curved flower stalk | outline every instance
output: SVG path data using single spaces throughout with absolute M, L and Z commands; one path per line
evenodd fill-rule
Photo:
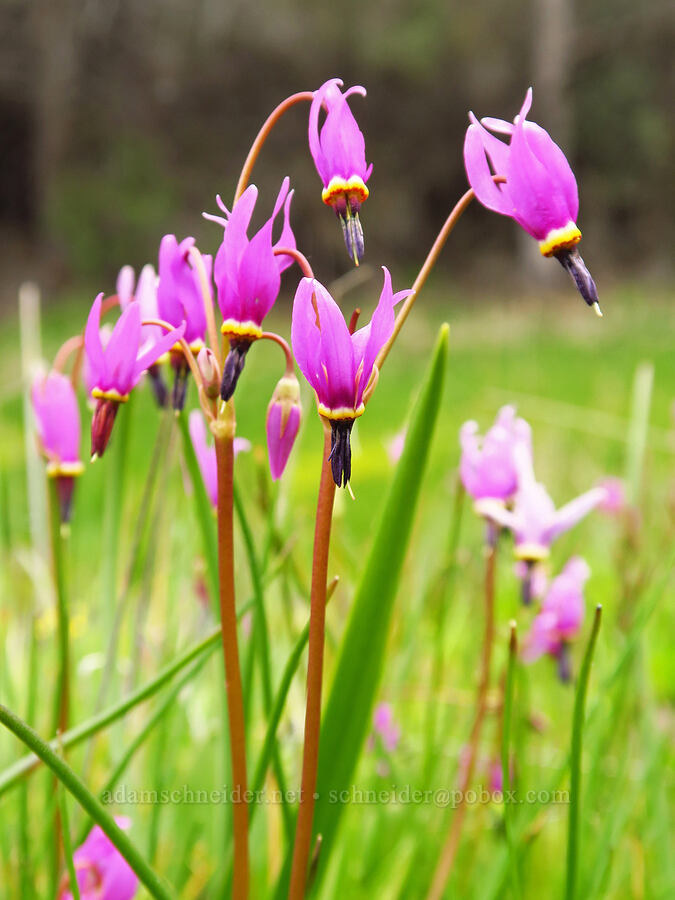
M 384 283 L 380 298 L 371 321 L 352 335 L 340 309 L 324 286 L 315 279 L 303 278 L 295 294 L 292 319 L 292 345 L 296 360 L 304 376 L 316 392 L 319 413 L 331 423 L 331 466 L 336 486 L 346 486 L 351 476 L 351 453 L 350 436 L 354 421 L 365 412 L 365 403 L 375 386 L 378 371 L 375 362 L 378 353 L 394 330 L 394 306 L 411 292 L 406 290 L 393 294 L 390 273 L 383 267 Z
M 132 900 L 138 890 L 139 880 L 136 874 L 102 830 L 97 824 L 90 832 L 83 844 L 73 852 L 73 860 L 81 900 Z M 73 896 L 69 888 L 68 876 L 65 875 L 59 890 L 58 900 L 73 900 Z M 118 826 L 126 831 L 131 827 L 131 821 L 125 817 L 119 816 L 114 818 Z
M 245 362 L 246 354 L 252 342 L 262 337 L 262 323 L 277 299 L 281 283 L 281 273 L 293 263 L 293 257 L 285 254 L 275 255 L 275 249 L 288 248 L 295 250 L 296 244 L 289 217 L 293 191 L 289 190 L 290 181 L 285 177 L 278 195 L 271 216 L 251 240 L 247 233 L 259 192 L 254 185 L 249 186 L 234 204 L 231 213 L 225 206 L 220 197 L 216 198 L 224 217 L 203 214 L 207 218 L 220 224 L 225 228 L 224 238 L 215 258 L 214 275 L 217 288 L 218 302 L 223 318 L 221 330 L 230 343 L 230 350 L 224 365 L 221 398 L 226 401 L 232 397 Z M 284 212 L 282 230 L 279 240 L 274 244 L 272 234 L 275 221 L 283 206 Z
M 508 405 L 499 409 L 495 422 L 482 439 L 478 432 L 478 424 L 472 420 L 465 423 L 460 430 L 461 459 L 459 468 L 461 480 L 467 492 L 475 501 L 474 506 L 477 513 L 481 515 L 484 508 L 490 509 L 494 503 L 504 504 L 514 496 L 518 487 L 518 476 L 514 455 L 516 446 L 521 445 L 531 454 L 531 428 L 524 419 L 516 417 L 515 407 Z
M 218 492 L 217 479 L 217 465 L 215 445 L 208 442 L 206 425 L 202 413 L 198 410 L 192 410 L 189 415 L 188 422 L 190 436 L 207 494 L 214 508 L 217 507 L 217 496 Z M 244 438 L 235 438 L 233 445 L 234 459 L 242 452 L 251 451 L 251 442 Z
M 324 186 L 322 193 L 322 201 L 333 208 L 340 221 L 348 254 L 357 266 L 364 256 L 364 240 L 359 215 L 361 204 L 370 196 L 366 184 L 372 172 L 373 164 L 367 165 L 365 157 L 365 140 L 347 101 L 349 96 L 355 94 L 366 95 L 366 89 L 355 85 L 342 93 L 342 79 L 333 78 L 326 82 L 316 91 L 310 108 L 308 133 L 310 151 Z M 319 118 L 322 108 L 326 114 L 323 124 L 319 129 Z
M 141 269 L 137 282 L 132 266 L 123 266 L 118 275 L 116 286 L 120 308 L 124 312 L 131 302 L 139 303 L 142 320 L 160 319 L 157 296 L 158 292 L 158 277 L 153 266 L 148 264 Z M 167 389 L 161 371 L 161 364 L 169 360 L 169 354 L 166 354 L 148 369 L 154 395 L 159 407 L 164 408 L 167 402 Z M 144 324 L 142 327 L 143 349 L 151 347 L 164 333 L 160 327 Z
M 515 539 L 515 555 L 517 559 L 535 563 L 548 557 L 551 545 L 558 536 L 570 529 L 607 498 L 607 490 L 603 487 L 594 487 L 557 510 L 544 485 L 536 481 L 530 452 L 521 444 L 516 447 L 514 454 L 518 475 L 518 486 L 513 509 L 509 510 L 499 503 L 485 503 L 483 507 L 485 515 L 498 524 L 512 531 Z
M 512 124 L 498 119 L 484 118 L 479 122 L 473 113 L 468 114 L 471 122 L 465 137 L 464 158 L 468 180 L 479 201 L 489 209 L 512 218 L 538 242 L 542 256 L 555 256 L 570 275 L 585 302 L 601 315 L 596 286 L 577 248 L 581 233 L 576 223 L 579 205 L 576 179 L 563 152 L 544 129 L 526 119 L 532 104 L 532 89 L 529 88 L 519 114 Z M 495 184 L 490 166 L 495 174 L 505 176 L 506 184 Z M 508 145 L 494 136 L 490 131 L 509 137 Z
M 90 311 L 85 331 L 85 350 L 93 388 L 90 395 L 97 401 L 92 424 L 92 457 L 102 456 L 109 440 L 119 405 L 127 401 L 130 393 L 147 369 L 173 347 L 176 342 L 184 336 L 185 324 L 163 336 L 147 349 L 142 346 L 142 331 L 140 305 L 132 302 L 118 320 L 104 349 L 100 335 L 100 322 L 102 294 L 98 294 Z
M 157 307 L 159 318 L 177 327 L 185 322 L 185 339 L 195 356 L 203 346 L 207 327 L 205 300 L 198 273 L 190 263 L 191 252 L 195 246 L 194 237 L 186 237 L 179 244 L 174 234 L 167 234 L 162 239 L 159 250 L 159 281 L 157 287 Z M 184 407 L 187 385 L 188 365 L 181 347 L 171 348 L 171 361 L 175 374 L 172 402 L 173 408 L 179 410 Z M 212 257 L 202 254 L 206 277 L 206 289 L 211 290 Z M 206 301 L 212 303 L 212 295 Z
M 53 371 L 46 375 L 37 375 L 32 384 L 31 397 L 40 449 L 47 461 L 47 476 L 55 480 L 59 501 L 61 522 L 69 522 L 75 481 L 84 469 L 80 456 L 80 415 L 76 396 L 70 378 L 59 372 Z
M 541 610 L 533 621 L 523 652 L 523 658 L 530 663 L 545 654 L 552 655 L 558 662 L 559 674 L 562 681 L 569 681 L 571 677 L 569 653 L 569 642 L 575 638 L 579 632 L 584 618 L 584 586 L 590 575 L 590 568 L 582 557 L 573 557 L 568 562 L 560 574 L 552 582 L 545 596 Z

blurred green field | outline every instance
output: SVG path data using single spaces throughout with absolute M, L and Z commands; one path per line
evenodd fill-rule
M 454 788 L 461 751 L 470 729 L 482 629 L 482 529 L 468 504 L 464 510 L 456 581 L 439 595 L 429 590 L 444 565 L 459 455 L 458 429 L 466 419 L 476 418 L 484 431 L 504 403 L 514 403 L 534 429 L 535 470 L 559 506 L 605 477 L 627 475 L 634 376 L 641 365 L 653 365 L 654 377 L 643 471 L 636 482 L 638 507 L 628 539 L 625 520 L 594 513 L 555 544 L 550 570 L 557 574 L 571 554 L 582 554 L 591 566 L 584 634 L 588 634 L 593 606 L 601 602 L 605 611 L 589 691 L 589 709 L 595 710 L 586 734 L 580 897 L 664 898 L 675 890 L 672 839 L 675 660 L 672 652 L 673 576 L 666 569 L 675 545 L 675 308 L 672 291 L 619 284 L 602 293 L 604 318 L 596 320 L 574 293 L 506 299 L 433 282 L 421 298 L 384 368 L 369 408 L 354 430 L 353 500 L 339 491 L 329 571 L 341 579 L 327 614 L 327 687 L 359 570 L 368 551 L 392 471 L 386 444 L 404 427 L 441 322 L 450 321 L 450 359 L 442 407 L 394 614 L 380 699 L 391 703 L 403 736 L 383 775 L 381 753 L 364 749 L 355 782 L 360 788 Z M 124 411 L 129 429 L 118 563 L 117 609 L 103 607 L 108 489 L 119 457 L 119 420 L 107 456 L 88 468 L 77 486 L 69 555 L 72 652 L 76 673 L 71 721 L 76 723 L 94 710 L 107 645 L 116 613 L 121 616 L 119 647 L 107 702 L 145 681 L 202 634 L 212 617 L 204 596 L 203 550 L 174 422 L 161 423 L 148 390 L 140 389 Z M 269 485 L 264 448 L 265 409 L 281 369 L 280 353 L 271 346 L 253 346 L 237 394 L 238 433 L 254 442 L 253 452 L 237 459 L 235 473 L 261 557 L 271 498 L 278 537 L 266 570 L 274 575 L 265 593 L 275 685 L 295 638 L 307 619 L 313 519 L 322 437 L 308 388 L 303 385 L 304 426 L 280 486 Z M 46 558 L 31 544 L 27 503 L 18 324 L 10 317 L 0 333 L 0 466 L 2 474 L 2 605 L 0 609 L 0 698 L 22 714 L 27 709 L 29 622 L 37 609 L 36 730 L 47 736 L 54 666 L 54 618 Z M 453 812 L 434 804 L 354 803 L 347 811 L 320 897 L 424 897 Z M 218 787 L 226 782 L 221 728 L 222 660 L 216 655 L 188 687 L 135 757 L 120 783 L 131 789 Z M 222 864 L 225 805 L 120 805 L 133 820 L 133 836 L 184 898 L 219 896 L 208 883 Z M 547 791 L 568 750 L 574 690 L 558 682 L 553 662 L 543 659 L 520 670 L 515 726 L 518 776 L 528 788 Z M 470 807 L 447 897 L 508 897 L 500 803 Z M 530 809 L 522 856 L 524 897 L 562 895 L 567 805 L 545 803 Z M 508 538 L 500 547 L 494 699 L 483 733 L 476 785 L 485 785 L 499 739 L 498 694 L 505 663 L 508 619 L 515 618 L 522 638 L 533 616 L 520 605 Z M 68 755 L 96 791 L 149 714 L 143 705 L 92 743 Z M 270 805 L 257 817 L 253 830 L 254 897 L 267 896 L 285 852 L 279 809 Z M 0 794 L 0 896 L 21 897 L 18 872 L 22 790 Z M 289 787 L 299 786 L 305 686 L 303 661 L 293 683 L 280 731 L 280 749 Z M 47 777 L 33 774 L 26 798 L 36 896 L 48 896 L 46 871 L 37 863 L 52 822 L 44 813 Z M 43 339 L 46 357 L 84 324 L 89 300 L 43 307 Z M 137 563 L 130 569 L 136 524 L 143 519 L 142 493 L 161 428 L 163 456 Z M 253 673 L 249 705 L 249 755 L 254 759 L 266 731 L 257 676 Z M 608 682 L 631 639 L 631 629 L 652 600 L 657 606 L 620 673 Z M 252 595 L 243 544 L 237 534 L 238 592 L 242 601 Z M 5 768 L 23 753 L 13 737 L 0 732 L 0 767 Z M 289 336 L 289 309 L 272 315 L 269 328 Z M 443 659 L 441 688 L 433 686 L 433 659 Z M 362 303 L 368 315 L 368 297 L 349 294 L 342 308 Z M 86 447 L 89 419 L 83 403 L 83 441 Z M 73 807 L 70 815 L 79 831 L 82 820 Z M 242 629 L 244 659 L 250 649 Z M 582 647 L 574 647 L 576 670 Z

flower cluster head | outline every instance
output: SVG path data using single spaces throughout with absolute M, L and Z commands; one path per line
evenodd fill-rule
M 521 445 L 531 454 L 531 428 L 525 420 L 517 417 L 514 406 L 504 406 L 499 410 L 494 424 L 481 440 L 478 430 L 478 424 L 474 421 L 465 422 L 460 431 L 460 444 L 461 448 L 460 475 L 464 487 L 469 495 L 474 499 L 476 511 L 480 514 L 485 505 L 489 510 L 495 502 L 507 503 L 514 496 L 518 487 L 518 476 L 514 453 L 516 446 Z
M 323 202 L 333 207 L 341 223 L 345 242 L 350 257 L 357 266 L 364 255 L 364 238 L 359 216 L 360 205 L 367 199 L 369 192 L 366 184 L 372 172 L 372 164 L 367 166 L 365 156 L 365 140 L 347 101 L 349 96 L 354 94 L 367 95 L 363 86 L 354 86 L 342 93 L 342 80 L 334 78 L 323 84 L 314 94 L 309 116 L 309 148 L 324 186 L 322 193 Z M 319 118 L 322 108 L 326 113 L 323 125 L 319 128 Z
M 551 583 L 545 595 L 540 611 L 532 622 L 531 630 L 526 642 L 523 654 L 526 661 L 533 661 L 545 654 L 549 654 L 558 660 L 561 679 L 566 681 L 570 678 L 568 643 L 577 636 L 584 617 L 584 586 L 590 575 L 590 570 L 586 562 L 580 557 L 572 557 L 561 572 Z
M 75 478 L 83 472 L 83 464 L 80 458 L 80 416 L 76 395 L 70 379 L 60 372 L 53 371 L 46 375 L 40 374 L 34 379 L 31 392 L 31 398 L 40 448 L 47 461 L 47 475 L 56 480 L 61 510 L 61 520 L 66 523 L 69 519 Z
M 378 304 L 369 323 L 351 335 L 340 308 L 323 285 L 315 279 L 303 278 L 295 294 L 292 319 L 292 345 L 296 360 L 304 376 L 316 392 L 319 413 L 330 422 L 332 434 L 331 467 L 336 486 L 346 486 L 351 476 L 351 453 L 350 436 L 353 423 L 365 410 L 365 402 L 374 388 L 377 375 L 376 357 L 393 332 L 395 323 L 394 306 L 412 291 L 406 290 L 393 294 L 390 272 L 384 267 L 384 283 Z
M 153 266 L 148 264 L 142 268 L 137 281 L 132 267 L 128 265 L 122 267 L 117 278 L 117 295 L 121 310 L 125 311 L 132 302 L 138 303 L 142 320 L 160 319 L 158 304 L 158 277 Z M 148 372 L 155 397 L 159 408 L 165 408 L 167 400 L 167 389 L 160 370 L 160 365 L 168 356 L 168 354 L 149 367 Z M 165 333 L 160 326 L 145 323 L 142 327 L 142 348 L 151 348 Z M 102 343 L 107 343 L 108 333 Z
M 176 327 L 185 322 L 184 336 L 193 354 L 197 354 L 203 345 L 207 326 L 205 302 L 212 304 L 211 288 L 212 258 L 208 255 L 202 255 L 206 278 L 206 288 L 210 294 L 205 299 L 198 272 L 191 264 L 191 253 L 195 245 L 194 237 L 187 237 L 179 243 L 174 234 L 167 234 L 162 238 L 159 251 L 159 280 L 157 288 L 157 305 L 159 318 Z M 187 387 L 188 365 L 181 348 L 172 348 L 171 359 L 175 374 L 172 402 L 173 408 L 179 410 L 184 406 Z
M 572 277 L 583 299 L 601 315 L 596 286 L 576 247 L 582 236 L 576 223 L 579 205 L 576 179 L 563 152 L 544 129 L 526 118 L 532 104 L 532 88 L 529 88 L 519 114 L 512 123 L 486 117 L 479 122 L 473 113 L 469 114 L 471 123 L 465 136 L 464 157 L 468 180 L 479 201 L 489 209 L 512 218 L 538 242 L 542 256 L 555 256 Z M 493 175 L 504 176 L 506 183 L 496 184 Z M 504 142 L 490 132 L 507 136 L 509 143 Z
M 602 487 L 594 487 L 557 510 L 544 485 L 535 480 L 531 452 L 522 444 L 517 444 L 514 455 L 518 477 L 518 486 L 512 510 L 498 503 L 484 503 L 483 512 L 494 522 L 512 531 L 515 539 L 515 554 L 517 559 L 535 563 L 548 557 L 552 543 L 559 536 L 574 526 L 606 498 L 606 490 Z
M 207 432 L 203 414 L 198 410 L 192 410 L 188 419 L 189 434 L 207 494 L 214 508 L 217 506 L 218 491 L 217 478 L 217 464 L 215 446 L 207 441 Z M 244 438 L 235 438 L 233 448 L 235 460 L 240 453 L 250 450 L 251 446 L 250 442 Z
M 96 825 L 90 832 L 83 844 L 73 852 L 73 861 L 81 900 L 132 900 L 138 889 L 139 879 L 126 861 L 100 827 Z M 64 875 L 59 889 L 58 900 L 73 900 L 68 875 Z M 114 819 L 120 828 L 126 830 L 132 825 L 128 818 L 119 816 Z
M 103 294 L 98 294 L 89 314 L 85 331 L 85 350 L 92 385 L 91 395 L 97 401 L 92 426 L 92 456 L 102 456 L 109 440 L 119 404 L 126 402 L 132 389 L 136 386 L 143 373 L 182 338 L 185 328 L 185 324 L 163 336 L 148 346 L 143 344 L 144 338 L 142 331 L 140 304 L 131 302 L 118 319 L 104 349 L 99 329 Z
M 225 217 L 205 215 L 225 228 L 224 238 L 215 258 L 214 273 L 219 307 L 224 320 L 220 330 L 230 340 L 230 351 L 224 367 L 221 394 L 223 400 L 230 400 L 245 362 L 245 356 L 252 342 L 262 336 L 262 323 L 277 299 L 281 283 L 281 273 L 293 263 L 293 258 L 286 254 L 275 255 L 275 249 L 288 248 L 295 250 L 296 244 L 289 217 L 293 191 L 289 190 L 289 179 L 285 177 L 273 209 L 272 215 L 252 238 L 248 238 L 248 230 L 258 196 L 258 189 L 253 185 L 249 186 L 234 204 L 231 213 L 218 196 L 217 201 Z M 278 241 L 273 243 L 273 227 L 283 206 L 284 212 L 282 230 Z

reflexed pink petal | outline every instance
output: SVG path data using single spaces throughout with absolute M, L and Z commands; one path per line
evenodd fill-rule
M 297 363 L 304 376 L 317 393 L 325 387 L 325 376 L 321 368 L 320 340 L 317 324 L 317 315 L 312 299 L 322 286 L 312 279 L 303 278 L 298 285 L 293 303 L 291 336 L 293 351 Z
M 129 264 L 120 269 L 117 280 L 116 289 L 120 307 L 123 311 L 133 298 L 135 279 L 134 269 Z
M 85 351 L 91 371 L 92 379 L 95 383 L 107 380 L 107 367 L 99 333 L 101 308 L 103 293 L 100 293 L 96 298 L 90 310 L 85 330 Z
M 466 133 L 464 145 L 464 160 L 468 181 L 478 200 L 489 209 L 504 215 L 513 215 L 513 204 L 503 189 L 494 182 L 492 172 L 488 164 L 486 153 L 484 136 L 488 133 L 477 123 L 472 123 Z
M 561 534 L 570 529 L 606 499 L 606 489 L 601 487 L 596 487 L 581 495 L 568 503 L 556 512 L 546 533 L 546 539 L 550 542 L 554 540 Z
M 170 350 L 172 346 L 184 336 L 185 328 L 185 323 L 182 323 L 179 328 L 165 334 L 157 343 L 144 353 L 136 360 L 133 372 L 133 386 L 137 383 L 141 375 L 163 355 Z
M 105 389 L 114 388 L 122 394 L 127 394 L 134 385 L 133 376 L 141 334 L 140 311 L 138 304 L 133 303 L 122 314 L 115 325 L 105 352 L 110 384 L 101 387 Z
M 76 395 L 70 379 L 62 373 L 53 371 L 46 376 L 38 375 L 32 385 L 31 395 L 37 430 L 42 445 L 49 458 L 59 462 L 79 462 L 80 430 L 80 418 Z
M 283 406 L 279 403 L 272 403 L 269 408 L 266 423 L 267 444 L 270 469 L 273 480 L 278 480 L 283 473 L 299 430 L 301 415 L 300 409 L 296 407 L 292 408 L 282 431 Z

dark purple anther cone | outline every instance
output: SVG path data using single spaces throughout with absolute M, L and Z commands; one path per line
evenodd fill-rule
M 59 501 L 60 517 L 61 524 L 70 522 L 72 509 L 72 501 L 75 483 L 75 478 L 72 476 L 60 475 L 56 477 L 56 488 Z
M 364 238 L 363 231 L 359 216 L 360 202 L 342 200 L 335 203 L 335 210 L 340 222 L 348 255 L 357 266 L 364 257 Z
M 346 487 L 351 477 L 351 450 L 350 437 L 354 421 L 353 419 L 336 419 L 331 421 L 331 452 L 329 457 L 334 481 L 338 487 Z
M 572 664 L 570 646 L 568 642 L 564 641 L 561 644 L 557 654 L 558 674 L 561 682 L 568 685 L 572 680 Z
M 235 339 L 230 341 L 230 350 L 226 358 L 223 371 L 220 394 L 223 401 L 227 402 L 233 395 L 240 376 L 243 370 L 245 363 L 246 355 L 250 347 L 251 342 L 247 340 Z
M 559 250 L 555 255 L 559 262 L 572 278 L 577 289 L 588 306 L 595 307 L 599 311 L 599 300 L 596 285 L 586 265 L 577 248 Z
M 177 411 L 181 411 L 184 407 L 186 398 L 188 378 L 188 370 L 187 366 L 176 367 L 173 387 L 172 392 L 172 408 Z
M 533 563 L 530 561 L 526 561 L 526 573 L 522 580 L 522 585 L 521 592 L 522 602 L 524 606 L 531 606 L 533 598 L 532 589 Z
M 152 390 L 158 407 L 162 409 L 166 408 L 168 399 L 168 390 L 159 366 L 154 365 L 149 368 L 148 373 L 150 377 Z
M 119 402 L 115 400 L 106 398 L 99 398 L 97 403 L 92 422 L 91 441 L 91 449 L 92 457 L 102 457 L 108 444 L 119 406 Z

